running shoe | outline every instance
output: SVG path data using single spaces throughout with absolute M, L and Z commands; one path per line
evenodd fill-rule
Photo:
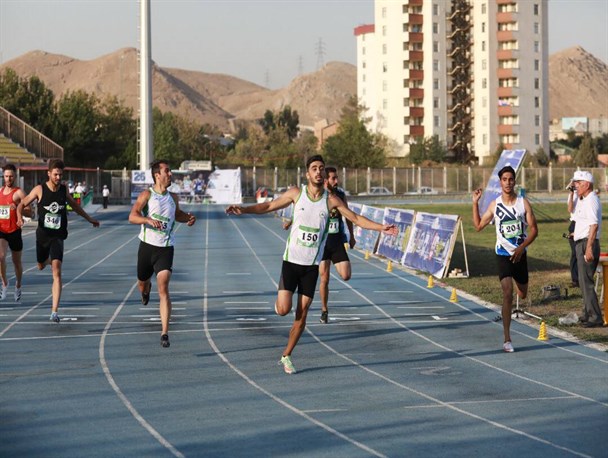
M 170 345 L 169 338 L 167 334 L 162 334 L 160 340 L 161 347 L 168 348 Z
M 61 322 L 60 321 L 60 318 L 57 312 L 52 312 L 50 317 L 50 321 L 57 323 Z
M 2 284 L 2 286 L 0 292 L 0 300 L 4 300 L 6 298 L 8 289 L 8 282 L 7 285 Z
M 150 283 L 150 287 L 147 292 L 142 292 L 141 295 L 141 301 L 144 306 L 149 304 L 150 296 L 151 285 Z
M 509 341 L 503 343 L 503 351 L 508 353 L 512 353 L 515 351 L 513 346 L 511 342 Z
M 282 356 L 281 360 L 277 364 L 282 364 L 284 369 L 285 373 L 289 374 L 293 374 L 296 373 L 295 367 L 294 367 L 290 356 Z
M 14 298 L 15 302 L 20 302 L 21 298 L 22 292 L 21 288 L 15 287 L 14 294 Z
M 328 322 L 328 311 L 322 311 L 320 319 L 320 323 L 327 324 Z

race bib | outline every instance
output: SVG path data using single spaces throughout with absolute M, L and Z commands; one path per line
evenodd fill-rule
M 297 244 L 309 248 L 314 248 L 318 247 L 320 242 L 319 229 L 317 228 L 312 228 L 304 226 L 300 226 L 299 225 L 297 235 L 298 233 Z
M 153 228 L 153 230 L 164 233 L 168 232 L 167 231 L 169 226 L 169 222 L 168 219 L 156 214 L 151 215 L 151 218 L 157 221 L 161 222 L 161 226 L 157 228 Z
M 521 221 L 513 220 L 511 221 L 503 221 L 501 224 L 501 232 L 505 238 L 509 239 L 519 237 L 522 233 Z
M 4 220 L 9 219 L 10 215 L 10 206 L 0 206 L 0 219 Z
M 330 218 L 329 220 L 328 233 L 331 234 L 335 234 L 339 233 L 339 219 L 337 218 Z
M 44 218 L 44 227 L 50 229 L 56 230 L 60 229 L 61 225 L 61 215 L 59 214 L 47 213 Z

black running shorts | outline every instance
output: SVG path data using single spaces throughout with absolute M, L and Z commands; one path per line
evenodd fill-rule
M 137 273 L 138 280 L 143 281 L 150 279 L 153 273 L 157 274 L 164 270 L 172 271 L 172 266 L 174 254 L 174 246 L 163 247 L 159 247 L 140 241 L 138 252 Z
M 291 291 L 293 293 L 297 290 L 299 294 L 313 299 L 319 274 L 319 265 L 305 266 L 292 263 L 283 260 L 281 276 L 278 289 Z
M 333 264 L 335 264 L 346 261 L 349 261 L 349 259 L 344 243 L 338 239 L 334 242 L 328 239 L 325 246 L 323 255 L 322 260 L 331 260 Z
M 23 251 L 22 229 L 18 229 L 10 233 L 5 233 L 0 231 L 0 239 L 4 239 L 7 240 L 9 247 L 11 251 Z
M 514 264 L 511 260 L 509 256 L 496 255 L 499 277 L 500 281 L 504 278 L 511 277 L 518 283 L 523 285 L 528 283 L 528 275 L 527 256 L 525 251 L 519 262 Z
M 41 239 L 36 239 L 36 250 L 37 262 L 40 264 L 44 264 L 50 257 L 50 261 L 57 260 L 62 262 L 63 258 L 64 246 L 64 240 L 60 238 L 45 238 Z

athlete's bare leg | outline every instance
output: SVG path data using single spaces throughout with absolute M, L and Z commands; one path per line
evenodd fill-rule
M 55 259 L 51 261 L 53 279 L 52 290 L 52 312 L 57 312 L 59 306 L 62 290 L 62 261 Z
M 287 345 L 283 353 L 283 356 L 289 356 L 297 344 L 305 328 L 307 315 L 310 305 L 312 302 L 313 298 L 299 294 L 298 299 L 294 322 L 291 328 Z
M 168 334 L 170 320 L 172 308 L 169 292 L 169 283 L 171 276 L 171 271 L 167 270 L 160 271 L 156 276 L 158 290 L 160 303 L 161 331 L 161 335 Z

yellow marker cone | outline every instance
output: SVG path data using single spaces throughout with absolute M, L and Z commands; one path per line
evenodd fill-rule
M 386 271 L 389 272 L 393 272 L 393 270 L 392 261 L 389 260 L 388 262 Z
M 434 276 L 430 275 L 428 281 L 427 288 L 433 288 L 434 286 L 434 282 L 433 277 Z
M 365 260 L 369 260 L 370 256 L 369 250 L 366 250 L 365 255 Z
M 544 321 L 542 321 L 540 325 L 538 338 L 536 339 L 539 340 L 544 341 L 549 340 L 549 337 L 547 335 L 546 325 Z
M 455 288 L 453 288 L 452 291 L 450 298 L 450 302 L 458 302 L 457 293 Z

